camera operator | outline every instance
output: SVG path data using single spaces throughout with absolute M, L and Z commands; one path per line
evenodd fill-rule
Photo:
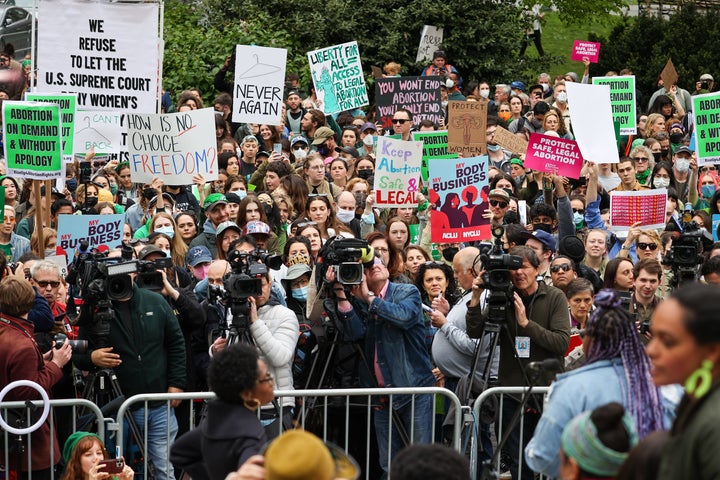
M 161 295 L 138 286 L 136 282 L 136 274 L 131 274 L 129 280 L 130 289 L 126 296 L 112 301 L 112 317 L 109 322 L 109 331 L 106 338 L 100 339 L 94 335 L 92 320 L 83 319 L 78 338 L 88 340 L 88 353 L 74 355 L 73 359 L 77 367 L 86 370 L 113 368 L 125 397 L 143 393 L 179 393 L 184 391 L 186 383 L 185 343 L 181 329 L 173 310 Z M 178 428 L 174 410 L 167 408 L 165 402 L 157 403 L 151 402 L 147 409 L 141 408 L 131 412 L 141 431 L 145 428 L 147 411 L 147 456 L 153 460 L 157 473 L 156 480 L 172 480 L 174 476 L 172 465 L 166 466 L 169 446 L 174 441 Z M 172 401 L 172 407 L 178 406 L 179 401 Z
M 509 253 L 522 258 L 522 265 L 519 269 L 510 271 L 511 282 L 514 288 L 512 295 L 513 308 L 509 309 L 505 324 L 500 334 L 500 351 L 499 384 L 503 386 L 526 386 L 528 382 L 525 370 L 530 363 L 553 358 L 562 363 L 564 354 L 569 346 L 570 332 L 570 325 L 568 321 L 568 302 L 560 290 L 537 281 L 539 260 L 534 251 L 527 247 L 521 246 L 512 248 Z M 467 324 L 483 328 L 486 322 L 481 301 L 481 295 L 484 289 L 483 279 L 485 271 L 481 271 L 473 284 L 473 294 L 468 305 Z M 510 469 L 514 479 L 522 478 L 533 479 L 535 474 L 523 463 L 523 476 L 519 477 L 518 464 L 519 439 L 520 425 L 513 430 L 505 447 L 510 456 Z M 507 429 L 515 411 L 519 408 L 520 402 L 511 396 L 506 396 L 503 405 L 503 430 Z M 540 416 L 540 411 L 531 411 L 524 414 L 524 424 L 523 445 L 528 442 Z M 539 384 L 549 385 L 548 379 L 541 378 Z
M 338 317 L 345 327 L 346 335 L 352 341 L 364 339 L 365 367 L 361 366 L 359 374 L 361 387 L 427 387 L 435 384 L 425 339 L 426 329 L 422 313 L 422 299 L 416 286 L 409 284 L 397 284 L 389 281 L 389 272 L 382 258 L 375 256 L 372 265 L 365 264 L 364 275 L 359 285 L 353 285 L 349 300 L 341 284 L 335 281 L 335 270 L 328 269 L 324 279 L 331 285 L 338 303 Z M 400 430 L 413 434 L 412 443 L 430 443 L 432 438 L 432 408 L 433 396 L 423 395 L 415 397 L 414 404 L 410 395 L 394 395 L 390 406 L 387 397 L 382 397 L 380 408 L 376 410 L 374 420 L 381 467 L 386 474 L 388 470 L 388 447 L 390 416 L 392 411 L 393 421 L 391 456 L 395 455 L 403 447 Z

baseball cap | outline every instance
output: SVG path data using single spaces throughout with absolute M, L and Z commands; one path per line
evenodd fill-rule
M 371 122 L 365 122 L 360 129 L 361 132 L 365 132 L 367 130 L 372 130 L 373 132 L 377 132 L 377 129 L 375 125 Z
M 309 274 L 313 271 L 307 264 L 303 263 L 296 263 L 289 268 L 285 277 L 284 280 L 288 280 L 290 281 L 295 280 L 305 274 Z
M 316 130 L 312 144 L 315 145 L 320 145 L 328 138 L 334 135 L 334 131 L 328 127 L 324 126 L 320 127 Z
M 199 264 L 207 262 L 212 262 L 212 256 L 210 250 L 205 246 L 202 245 L 193 247 L 189 250 L 186 256 L 186 264 L 187 264 L 194 268 Z
M 705 73 L 700 76 L 700 80 L 703 81 L 703 80 L 714 81 L 714 80 L 713 76 L 707 73 Z
M 510 83 L 511 90 L 512 89 L 517 89 L 523 92 L 527 91 L 526 90 L 526 85 L 524 82 L 520 81 L 514 81 Z
M 239 204 L 242 200 L 237 193 L 229 192 L 225 194 L 225 195 L 227 202 L 230 203 Z
M 227 205 L 228 202 L 226 196 L 220 193 L 214 193 L 207 196 L 204 202 L 203 206 L 205 211 L 212 211 L 216 206 L 221 205 Z
M 301 135 L 297 135 L 299 136 L 294 136 L 291 141 L 291 147 L 298 143 L 303 143 L 309 146 L 309 142 L 306 137 L 305 137 Z
M 678 154 L 683 153 L 687 153 L 688 155 L 692 155 L 692 151 L 686 146 L 683 145 L 676 149 L 674 153 L 677 155 Z
M 359 154 L 358 150 L 354 147 L 350 146 L 344 146 L 342 147 L 336 147 L 335 150 L 336 152 L 347 153 L 351 155 L 356 159 L 358 159 L 360 155 Z
M 166 256 L 165 252 L 156 246 L 154 245 L 147 245 L 142 249 L 138 255 L 138 260 L 144 260 L 150 255 L 154 253 L 160 253 L 163 257 L 167 257 Z
M 556 242 L 555 237 L 551 234 L 542 230 L 537 230 L 532 232 L 533 237 L 538 240 L 546 246 L 550 251 L 554 253 L 556 249 Z
M 242 234 L 242 229 L 234 222 L 230 221 L 226 221 L 219 224 L 216 230 L 216 238 L 221 237 L 226 230 L 230 229 L 234 230 L 238 232 L 238 234 Z
M 242 140 L 240 144 L 241 146 L 247 142 L 250 141 L 252 141 L 258 144 L 259 144 L 258 140 L 257 139 L 254 135 L 246 135 Z
M 495 197 L 500 198 L 505 201 L 509 203 L 510 198 L 509 194 L 504 190 L 499 188 L 497 188 L 490 191 L 488 197 Z
M 270 230 L 269 226 L 265 223 L 258 220 L 254 220 L 247 223 L 242 233 L 244 235 L 263 234 L 268 235 L 270 234 Z

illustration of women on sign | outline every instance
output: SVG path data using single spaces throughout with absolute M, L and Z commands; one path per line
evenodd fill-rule
M 318 78 L 315 71 L 313 71 L 313 75 L 316 89 L 324 91 L 323 100 L 324 106 L 323 111 L 327 114 L 335 113 L 341 110 L 338 104 L 336 95 L 334 91 L 334 83 L 327 67 L 323 67 L 320 78 Z

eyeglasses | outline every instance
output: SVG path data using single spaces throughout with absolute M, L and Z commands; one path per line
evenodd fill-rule
M 389 252 L 389 250 L 388 248 L 380 247 L 374 247 L 374 251 L 376 252 L 385 253 Z
M 393 124 L 400 124 L 402 125 L 409 121 L 409 119 L 397 119 L 393 118 L 392 121 Z
M 570 271 L 572 267 L 570 266 L 572 265 L 568 264 L 564 263 L 564 264 L 555 265 L 550 267 L 550 269 L 552 273 L 557 273 L 561 271 L 566 272 Z
M 508 202 L 503 201 L 493 200 L 491 199 L 489 202 L 491 206 L 495 207 L 499 206 L 501 208 L 505 208 L 508 206 Z
M 274 383 L 275 381 L 274 377 L 269 371 L 264 378 L 258 380 L 257 383 L 261 383 L 259 384 L 266 383 Z
M 653 251 L 657 249 L 657 245 L 654 243 L 650 243 L 638 242 L 637 244 L 637 248 L 641 250 L 649 250 Z
M 701 167 L 701 169 L 702 172 L 711 171 L 715 171 L 716 169 L 717 168 L 713 165 L 708 165 Z
M 582 215 L 584 215 L 585 211 L 584 209 L 580 209 L 572 208 L 573 213 L 578 213 Z
M 636 163 L 644 163 L 649 161 L 649 158 L 643 157 L 635 157 L 634 159 Z
M 41 281 L 35 280 L 39 287 L 44 289 L 45 287 L 46 289 L 49 284 L 52 288 L 56 288 L 59 287 L 60 283 L 59 281 Z

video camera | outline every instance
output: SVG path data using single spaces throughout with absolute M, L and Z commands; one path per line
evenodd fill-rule
M 693 215 L 692 206 L 687 204 L 679 221 L 673 218 L 667 223 L 666 231 L 680 232 L 678 237 L 673 239 L 672 247 L 662 260 L 663 264 L 671 267 L 673 274 L 671 286 L 676 287 L 685 283 L 697 281 L 699 266 L 704 260 L 702 253 L 707 248 L 711 248 L 713 241 L 711 234 L 701 228 L 697 223 L 692 220 Z
M 370 268 L 374 260 L 374 250 L 367 241 L 353 238 L 346 238 L 341 236 L 337 236 L 330 239 L 323 247 L 319 254 L 320 262 L 323 266 L 321 270 L 323 279 L 328 267 L 332 267 L 335 272 L 337 281 L 342 284 L 347 285 L 353 285 L 360 284 L 362 280 L 364 268 Z

